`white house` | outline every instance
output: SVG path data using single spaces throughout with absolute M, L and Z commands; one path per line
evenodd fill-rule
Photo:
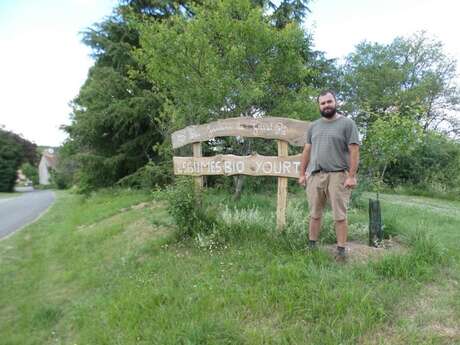
M 39 177 L 39 183 L 42 185 L 49 185 L 50 183 L 50 177 L 51 179 L 50 172 L 51 170 L 56 168 L 57 160 L 57 158 L 55 154 L 54 155 L 54 150 L 50 148 L 51 149 L 48 149 L 44 150 L 40 161 L 38 169 Z

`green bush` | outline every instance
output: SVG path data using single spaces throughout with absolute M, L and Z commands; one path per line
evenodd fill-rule
M 96 189 L 108 187 L 112 185 L 117 173 L 118 163 L 115 159 L 107 159 L 102 156 L 85 153 L 83 154 L 78 154 L 74 157 L 78 163 L 79 168 L 75 178 L 78 183 L 78 187 L 77 192 L 83 194 L 88 194 Z
M 11 192 L 14 188 L 17 172 L 23 157 L 23 153 L 19 144 L 15 142 L 13 137 L 11 133 L 6 131 L 0 130 L 0 192 Z
M 38 185 L 39 183 L 39 181 L 38 168 L 34 166 L 27 162 L 28 163 L 23 163 L 20 168 L 25 176 L 32 181 L 33 185 Z
M 138 189 L 152 189 L 160 186 L 164 186 L 172 182 L 173 176 L 172 166 L 172 162 L 168 161 L 159 163 L 155 163 L 151 161 L 144 166 L 139 169 L 134 173 L 124 177 L 117 182 L 117 185 L 124 187 L 128 187 Z
M 38 160 L 37 149 L 36 145 L 23 138 L 19 135 L 12 132 L 7 131 L 0 128 L 0 192 L 11 192 L 14 188 L 17 176 L 17 171 L 22 163 L 28 162 L 32 165 L 36 165 Z
M 59 170 L 52 169 L 50 173 L 51 175 L 51 179 L 52 183 L 56 188 L 61 189 L 66 189 L 70 187 L 71 185 L 71 180 L 68 175 Z
M 204 204 L 201 192 L 197 191 L 191 178 L 178 178 L 174 185 L 168 187 L 166 191 L 166 199 L 168 203 L 168 212 L 172 217 L 177 227 L 177 236 L 181 239 L 192 237 L 198 234 L 206 234 L 210 233 L 218 227 L 218 221 L 216 213 L 209 209 Z
M 410 155 L 406 155 L 399 157 L 398 161 L 389 165 L 386 173 L 385 182 L 389 185 L 396 188 L 409 188 L 414 190 L 418 194 L 422 194 L 428 196 L 432 195 L 437 197 L 444 194 L 454 194 L 460 192 L 460 175 L 457 173 L 460 168 L 460 144 L 456 141 L 444 135 L 434 132 L 427 132 L 420 144 Z

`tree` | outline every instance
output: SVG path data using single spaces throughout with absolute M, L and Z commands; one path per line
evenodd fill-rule
M 165 106 L 161 115 L 163 127 L 171 131 L 193 124 L 198 124 L 224 118 L 240 116 L 260 116 L 269 115 L 310 119 L 316 106 L 312 100 L 312 88 L 305 81 L 315 74 L 305 61 L 310 43 L 300 26 L 293 22 L 281 28 L 272 25 L 262 9 L 248 0 L 235 1 L 205 1 L 202 6 L 194 6 L 195 17 L 191 20 L 178 15 L 161 22 L 139 22 L 134 24 L 141 34 L 141 48 L 137 53 L 140 64 L 145 65 L 149 78 L 158 88 L 158 93 L 162 95 Z M 239 141 L 228 141 L 234 154 L 248 154 L 251 149 L 251 140 L 244 139 Z
M 290 23 L 295 22 L 301 24 L 307 12 L 311 12 L 308 7 L 309 0 L 284 0 L 280 2 L 276 3 L 274 1 L 264 0 L 254 0 L 253 3 L 257 5 L 258 4 L 262 7 L 266 6 L 273 12 L 269 17 L 274 26 L 278 28 L 283 28 Z
M 13 191 L 17 175 L 17 171 L 23 162 L 27 162 L 33 165 L 37 165 L 38 157 L 36 145 L 16 134 L 12 132 L 0 129 L 0 192 L 9 192 Z
M 460 143 L 454 140 L 434 131 L 429 131 L 420 141 L 413 151 L 408 154 L 404 154 L 395 162 L 389 164 L 387 170 L 387 175 L 392 177 L 385 182 L 393 186 L 401 184 L 416 186 L 421 190 L 430 191 L 446 192 L 448 191 L 454 193 L 460 191 L 460 176 L 458 172 L 460 169 Z
M 460 93 L 458 87 L 455 83 L 456 73 L 456 61 L 444 53 L 442 42 L 429 38 L 425 32 L 420 32 L 409 38 L 398 37 L 391 43 L 387 45 L 367 42 L 360 43 L 348 57 L 344 66 L 343 81 L 341 88 L 341 95 L 345 103 L 343 109 L 354 117 L 363 131 L 379 117 L 385 117 L 389 112 L 397 110 L 402 116 L 408 116 L 417 120 L 425 132 L 431 129 L 448 132 L 453 135 L 460 135 L 460 129 L 459 125 L 452 113 L 460 110 Z
M 51 172 L 51 181 L 56 187 L 60 189 L 64 189 L 72 187 L 76 183 L 77 179 L 77 175 L 80 167 L 79 165 L 78 154 L 78 147 L 76 146 L 74 141 L 67 140 L 56 152 L 57 160 L 56 166 Z
M 370 125 L 367 129 L 366 136 L 363 143 L 362 156 L 363 167 L 368 170 L 368 175 L 376 192 L 377 200 L 369 199 L 369 245 L 374 246 L 380 244 L 377 242 L 383 240 L 383 232 L 379 196 L 387 169 L 389 165 L 396 162 L 400 156 L 410 154 L 415 148 L 420 136 L 420 126 L 415 120 L 396 112 L 392 112 L 384 117 L 377 117 Z
M 403 155 L 407 155 L 414 151 L 420 140 L 421 129 L 418 123 L 414 120 L 397 113 L 392 113 L 385 117 L 380 117 L 375 120 L 368 129 L 362 147 L 362 158 L 363 168 L 367 170 L 377 194 L 377 200 L 381 190 L 385 175 L 389 165 L 397 162 L 399 157 Z
M 192 1 L 144 1 L 134 0 L 121 2 L 112 15 L 102 22 L 83 32 L 83 42 L 91 48 L 95 63 L 89 72 L 88 76 L 77 97 L 72 101 L 73 111 L 71 118 L 71 124 L 63 128 L 69 135 L 69 144 L 74 147 L 75 156 L 71 161 L 75 162 L 70 170 L 78 169 L 77 176 L 83 190 L 113 185 L 120 179 L 135 172 L 149 162 L 154 162 L 161 159 L 153 147 L 165 139 L 156 120 L 162 101 L 157 97 L 154 86 L 144 77 L 143 66 L 138 64 L 133 57 L 133 51 L 139 47 L 139 36 L 137 31 L 128 25 L 128 18 L 134 16 L 159 20 L 177 13 L 185 13 L 190 14 L 189 5 Z
M 21 165 L 20 169 L 27 178 L 31 181 L 33 185 L 38 185 L 39 183 L 39 178 L 38 169 L 37 167 L 32 165 L 28 162 L 26 162 Z
M 142 49 L 138 53 L 139 61 L 146 66 L 149 78 L 155 83 L 163 97 L 171 102 L 167 109 L 166 121 L 171 121 L 174 129 L 187 125 L 201 123 L 221 118 L 245 115 L 249 116 L 264 114 L 305 118 L 310 116 L 308 97 L 310 91 L 303 80 L 311 71 L 304 63 L 301 53 L 306 43 L 302 30 L 297 26 L 292 24 L 281 30 L 275 28 L 267 23 L 260 8 L 252 6 L 249 0 L 206 2 L 206 6 L 196 7 L 194 20 L 188 20 L 178 16 L 161 23 L 144 22 L 137 26 L 141 32 L 141 41 Z

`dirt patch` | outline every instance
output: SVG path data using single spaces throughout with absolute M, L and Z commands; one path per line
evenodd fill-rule
M 351 241 L 347 243 L 346 251 L 349 262 L 366 262 L 370 260 L 375 260 L 382 257 L 384 255 L 390 253 L 399 253 L 404 254 L 408 249 L 395 239 L 389 239 L 383 241 L 382 245 L 378 247 L 372 247 L 366 244 L 359 242 L 355 242 Z M 336 252 L 336 244 L 323 246 L 331 255 L 335 256 Z

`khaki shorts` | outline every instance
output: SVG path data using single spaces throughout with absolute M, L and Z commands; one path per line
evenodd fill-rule
M 351 194 L 351 189 L 343 187 L 347 176 L 347 172 L 320 172 L 309 176 L 307 180 L 306 190 L 310 213 L 310 216 L 314 218 L 321 218 L 326 202 L 329 201 L 331 206 L 334 220 L 338 221 L 347 219 L 347 209 Z

